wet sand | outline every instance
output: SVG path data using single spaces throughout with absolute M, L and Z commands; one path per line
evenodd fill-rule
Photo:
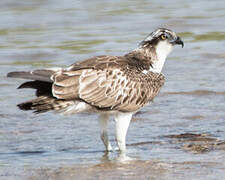
M 223 173 L 225 169 L 225 158 L 224 154 L 225 150 L 225 142 L 218 139 L 207 134 L 200 134 L 187 133 L 183 134 L 175 134 L 162 137 L 163 141 L 159 142 L 155 141 L 130 144 L 128 144 L 128 148 L 137 147 L 141 147 L 147 144 L 154 145 L 159 145 L 166 148 L 168 144 L 173 145 L 173 148 L 178 149 L 186 154 L 193 156 L 193 160 L 176 160 L 175 162 L 176 157 L 172 158 L 173 154 L 167 159 L 150 157 L 149 160 L 141 160 L 136 157 L 129 157 L 125 155 L 122 155 L 118 152 L 113 152 L 107 153 L 101 152 L 102 156 L 99 163 L 79 164 L 76 163 L 72 165 L 67 164 L 61 165 L 57 164 L 50 167 L 46 166 L 38 167 L 34 169 L 29 167 L 24 167 L 20 174 L 12 174 L 5 172 L 1 174 L 1 179 L 12 179 L 14 178 L 34 180 L 52 180 L 50 179 L 59 180 L 72 180 L 77 179 L 81 180 L 92 179 L 107 179 L 111 180 L 116 179 L 149 179 L 153 180 L 155 179 L 160 180 L 185 179 L 223 179 Z M 45 152 L 23 152 L 27 154 L 43 153 Z M 217 156 L 222 152 L 223 156 Z M 147 152 L 151 153 L 150 148 Z
M 169 139 L 168 143 L 172 144 L 176 144 L 176 148 L 180 148 L 181 150 L 194 155 L 195 156 L 199 155 L 198 160 L 178 162 L 169 161 L 157 159 L 145 160 L 137 160 L 133 159 L 127 160 L 117 159 L 121 156 L 118 153 L 116 158 L 110 160 L 110 153 L 104 154 L 102 158 L 102 163 L 97 164 L 93 165 L 86 165 L 67 167 L 62 167 L 54 169 L 40 169 L 30 176 L 29 179 L 33 180 L 50 179 L 60 180 L 63 179 L 71 180 L 76 179 L 107 179 L 111 180 L 116 179 L 149 179 L 153 180 L 155 179 L 159 180 L 164 179 L 170 180 L 175 179 L 203 179 L 223 179 L 223 172 L 225 169 L 225 156 L 221 157 L 220 162 L 213 161 L 213 159 L 205 159 L 203 154 L 212 151 L 221 151 L 225 152 L 225 142 L 217 139 L 206 134 L 197 134 L 187 133 L 185 134 L 169 135 L 165 137 Z M 157 144 L 160 142 L 143 142 L 138 144 L 130 144 L 127 146 L 140 146 L 144 144 Z M 213 168 L 215 172 L 211 173 Z M 161 142 L 160 144 L 166 144 L 162 142 Z
M 103 164 L 85 167 L 65 167 L 54 170 L 42 169 L 37 172 L 32 176 L 28 179 L 35 180 L 40 180 L 44 179 L 49 180 L 49 179 L 60 180 L 64 179 L 68 180 L 81 179 L 79 180 L 93 179 L 97 179 L 102 180 L 107 179 L 111 180 L 116 179 L 129 179 L 133 180 L 137 179 L 150 180 L 163 180 L 182 179 L 186 180 L 191 179 L 201 179 L 199 180 L 208 179 L 212 179 L 223 178 L 219 174 L 224 171 L 224 168 L 219 168 L 223 164 L 212 162 L 201 162 L 193 161 L 180 163 L 172 162 L 162 162 L 158 160 L 146 161 L 142 161 L 133 161 L 125 163 L 105 163 Z M 211 175 L 210 170 L 215 167 L 218 167 L 218 176 Z

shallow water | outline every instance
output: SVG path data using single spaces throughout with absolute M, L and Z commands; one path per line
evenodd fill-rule
M 224 51 L 225 39 L 225 2 L 219 0 L 211 1 L 200 0 L 195 2 L 177 0 L 172 2 L 158 1 L 93 1 L 72 1 L 32 0 L 28 1 L 0 0 L 0 25 L 0 92 L 0 180 L 27 179 L 148 179 L 199 179 L 222 179 L 225 174 L 225 82 L 225 55 Z M 97 118 L 95 115 L 78 115 L 70 117 L 49 113 L 38 115 L 17 110 L 16 104 L 33 97 L 33 90 L 20 91 L 15 89 L 24 80 L 12 79 L 6 79 L 6 73 L 12 71 L 48 67 L 65 66 L 88 57 L 105 54 L 121 55 L 135 48 L 140 41 L 149 33 L 156 28 L 161 26 L 170 28 L 179 33 L 185 43 L 185 49 L 177 47 L 169 57 L 163 70 L 166 77 L 166 83 L 161 92 L 151 105 L 147 106 L 134 116 L 128 132 L 127 139 L 128 150 L 127 155 L 132 159 L 122 163 L 118 160 L 120 156 L 116 151 L 105 155 L 103 146 L 100 140 Z M 110 122 L 110 138 L 114 146 L 114 121 Z

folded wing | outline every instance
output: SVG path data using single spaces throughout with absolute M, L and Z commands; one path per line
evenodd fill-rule
M 123 71 L 119 68 L 108 68 L 106 69 L 85 69 L 73 71 L 67 71 L 56 74 L 53 78 L 54 82 L 52 88 L 53 96 L 59 99 L 64 99 L 69 100 L 74 99 L 78 99 L 87 103 L 93 106 L 98 109 L 107 110 L 117 110 L 125 112 L 135 111 L 146 104 L 146 103 L 154 98 L 158 93 L 160 88 L 164 82 L 164 77 L 160 75 L 155 76 L 152 72 L 146 79 L 146 75 L 143 74 L 142 76 L 135 74 L 130 74 Z M 162 81 L 158 81 L 161 77 Z

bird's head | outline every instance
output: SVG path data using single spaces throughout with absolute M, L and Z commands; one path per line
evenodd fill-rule
M 152 68 L 151 70 L 155 72 L 161 72 L 161 70 L 165 61 L 166 58 L 172 50 L 174 45 L 181 45 L 183 48 L 184 44 L 180 37 L 176 35 L 176 33 L 168 29 L 164 28 L 158 28 L 147 36 L 139 45 L 139 49 L 141 49 L 145 51 L 145 52 L 149 52 L 149 54 L 155 54 L 156 58 L 151 59 L 152 61 Z
M 158 45 L 163 44 L 166 46 L 171 47 L 175 45 L 182 45 L 182 49 L 184 45 L 184 44 L 180 37 L 176 35 L 176 33 L 171 30 L 164 28 L 158 28 L 147 36 L 139 45 L 140 47 L 144 47 L 151 46 L 156 48 Z

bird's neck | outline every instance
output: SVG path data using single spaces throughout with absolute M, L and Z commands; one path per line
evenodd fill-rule
M 161 73 L 163 66 L 165 62 L 166 58 L 171 51 L 172 50 L 172 46 L 168 46 L 168 44 L 160 43 L 158 43 L 156 47 L 151 46 L 145 47 L 140 47 L 127 54 L 127 55 L 136 59 L 141 63 L 144 64 L 145 69 L 143 69 L 143 72 L 146 73 L 149 71 L 156 73 Z
M 166 59 L 167 57 L 170 53 L 171 52 L 173 47 L 169 44 L 165 42 L 159 42 L 156 47 L 155 50 L 157 58 L 153 61 L 152 68 L 151 66 L 150 71 L 158 73 L 161 73 L 163 67 Z

